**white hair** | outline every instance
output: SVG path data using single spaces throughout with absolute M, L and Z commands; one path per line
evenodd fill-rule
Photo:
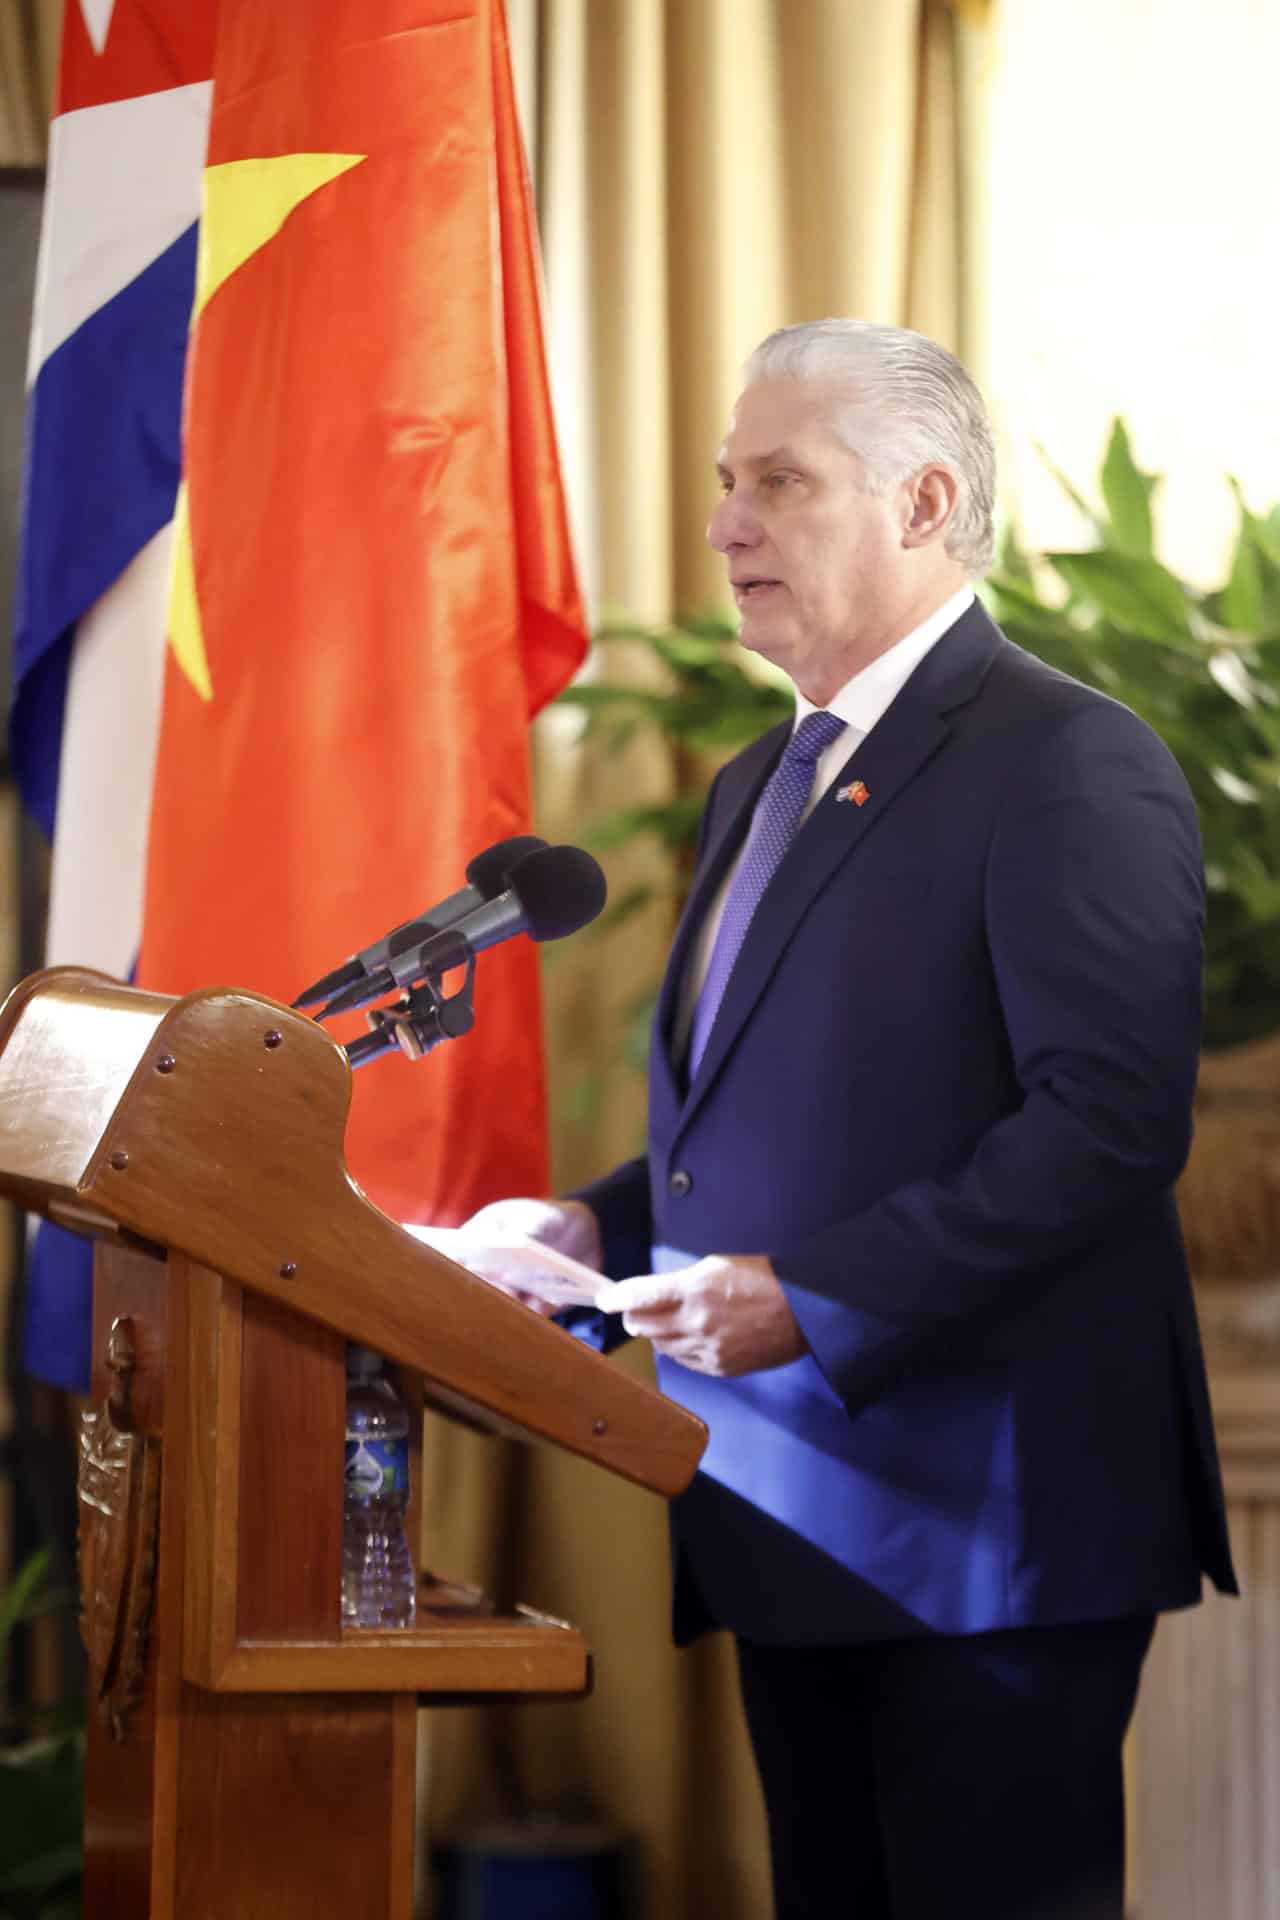
M 849 398 L 831 423 L 837 435 L 863 462 L 866 490 L 878 495 L 935 462 L 949 469 L 959 484 L 958 499 L 945 535 L 945 551 L 976 578 L 990 567 L 994 553 L 995 446 L 982 395 L 960 361 L 935 342 L 912 330 L 855 319 L 831 318 L 780 328 L 765 338 L 749 357 L 743 370 L 746 383 L 769 376 L 836 381 L 849 388 Z

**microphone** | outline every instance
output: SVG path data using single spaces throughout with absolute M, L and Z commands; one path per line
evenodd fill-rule
M 463 1036 L 474 1027 L 474 1014 L 467 988 L 446 1001 L 427 989 L 406 996 L 390 1010 L 375 1010 L 366 1016 L 370 1030 L 346 1044 L 344 1050 L 353 1071 L 387 1052 L 398 1050 L 412 1061 L 423 1057 L 444 1040 Z
M 586 924 L 600 912 L 607 894 L 603 872 L 591 855 L 575 846 L 544 847 L 525 855 L 511 870 L 507 889 L 471 911 L 448 929 L 429 928 L 426 939 L 416 947 L 393 956 L 377 977 L 361 981 L 331 998 L 318 1018 L 360 1007 L 394 988 L 402 989 L 429 974 L 439 974 L 466 963 L 476 952 L 525 930 L 536 940 L 560 938 Z
M 399 1042 L 395 1027 L 389 1023 L 384 1026 L 377 1026 L 347 1043 L 344 1048 L 349 1064 L 353 1071 L 387 1052 L 399 1050 Z
M 465 870 L 468 884 L 419 916 L 404 923 L 312 984 L 291 1003 L 297 1008 L 323 1000 L 376 976 L 388 975 L 375 992 L 386 992 L 396 983 L 387 972 L 392 955 L 418 947 L 435 932 L 446 928 L 506 888 L 510 869 L 526 855 L 546 847 L 546 842 L 536 835 L 521 835 L 499 841 L 473 858 Z M 326 1007 L 325 1013 L 339 1009 Z
M 470 991 L 477 953 L 522 931 L 538 941 L 563 937 L 594 919 L 604 905 L 607 890 L 603 872 L 592 856 L 575 846 L 542 847 L 521 859 L 511 871 L 511 884 L 504 892 L 461 918 L 453 927 L 431 933 L 415 953 L 391 961 L 397 984 L 404 989 L 415 979 L 421 983 L 388 1009 L 375 1009 L 366 1016 L 371 1031 L 347 1044 L 344 1050 L 353 1070 L 397 1048 L 410 1059 L 421 1058 L 443 1040 L 464 1035 L 475 1024 Z M 463 965 L 468 970 L 462 988 L 448 999 L 441 996 L 439 976 Z M 336 997 L 327 1012 L 358 1004 L 357 994 L 366 1000 L 375 996 L 367 981 Z
M 434 933 L 419 949 L 413 961 L 416 977 L 437 976 L 467 963 L 478 953 L 522 931 L 538 942 L 566 937 L 596 918 L 608 894 L 604 874 L 596 860 L 582 848 L 565 845 L 545 848 L 527 855 L 511 870 L 509 887 L 446 929 Z

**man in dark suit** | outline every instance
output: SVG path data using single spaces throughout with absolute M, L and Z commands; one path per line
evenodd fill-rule
M 649 1152 L 567 1201 L 501 1203 L 497 1213 L 610 1274 L 624 1331 L 653 1341 L 662 1387 L 709 1423 L 703 1470 L 674 1508 L 677 1636 L 723 1626 L 737 1637 L 743 1695 L 768 1807 L 778 1914 L 882 1920 L 1121 1920 L 1123 1817 L 1120 1751 L 1156 1613 L 1197 1602 L 1203 1573 L 1234 1591 L 1206 1384 L 1172 1189 L 1187 1152 L 1198 1049 L 1203 888 L 1195 807 L 1171 755 L 1132 713 L 1012 647 L 974 599 L 971 581 L 990 564 L 994 454 L 981 399 L 959 363 L 918 334 L 832 320 L 775 333 L 754 354 L 718 460 L 722 497 L 709 526 L 742 614 L 741 638 L 794 680 L 798 716 L 739 755 L 715 780 L 704 816 L 695 881 L 666 972 L 651 1050 Z

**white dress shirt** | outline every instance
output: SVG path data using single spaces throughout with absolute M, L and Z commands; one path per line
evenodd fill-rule
M 835 694 L 826 708 L 845 722 L 845 729 L 817 760 L 814 781 L 802 820 L 806 820 L 857 746 L 864 740 L 928 652 L 975 600 L 973 587 L 966 585 L 907 635 L 850 678 Z M 727 872 L 694 941 L 682 985 L 673 1036 L 673 1058 L 681 1061 L 686 1051 L 696 1003 L 707 974 L 726 898 L 742 856 L 741 849 Z M 794 728 L 816 708 L 797 689 Z

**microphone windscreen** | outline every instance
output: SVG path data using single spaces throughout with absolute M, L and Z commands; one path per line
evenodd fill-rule
M 512 868 L 524 857 L 546 848 L 546 841 L 536 835 L 519 835 L 497 842 L 473 858 L 465 869 L 466 880 L 488 901 L 507 889 Z
M 508 884 L 519 900 L 531 939 L 539 941 L 565 937 L 592 921 L 604 906 L 607 894 L 606 879 L 598 862 L 582 848 L 565 845 L 544 848 L 524 856 L 509 873 Z

